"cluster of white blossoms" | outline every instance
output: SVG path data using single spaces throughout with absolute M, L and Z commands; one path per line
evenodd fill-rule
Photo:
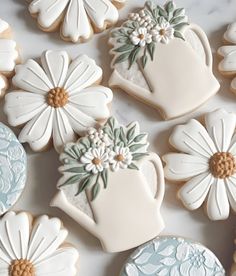
M 103 147 L 107 147 L 111 145 L 111 142 L 107 134 L 101 129 L 97 130 L 94 128 L 90 128 L 88 131 L 88 136 L 90 140 L 94 145 Z
M 151 30 L 154 26 L 152 22 L 152 20 L 150 16 L 145 14 L 147 13 L 145 11 L 144 9 L 142 10 L 138 13 L 131 13 L 129 16 L 130 19 L 139 23 L 140 26 L 143 27 L 147 28 L 147 30 Z

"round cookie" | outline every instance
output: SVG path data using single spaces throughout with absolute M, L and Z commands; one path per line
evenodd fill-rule
M 4 124 L 0 123 L 0 215 L 4 214 L 8 210 L 15 204 L 22 193 L 25 186 L 26 179 L 27 173 L 27 161 L 26 154 L 24 149 L 11 130 L 7 127 Z
M 147 275 L 170 276 L 225 276 L 226 274 L 221 264 L 215 255 L 208 249 L 204 246 L 200 244 L 184 238 L 167 236 L 159 237 L 148 243 L 141 246 L 133 253 L 131 255 L 122 269 L 120 276 L 145 276 Z
M 64 0 L 60 1 L 48 0 L 30 0 L 29 9 L 31 15 L 37 19 L 39 27 L 44 31 L 48 32 L 55 31 L 60 27 L 60 34 L 62 39 L 67 41 L 78 42 L 83 42 L 89 39 L 95 33 L 104 31 L 107 28 L 115 24 L 119 17 L 118 8 L 121 8 L 124 4 L 126 0 L 83 0 L 79 1 L 75 0 Z
M 162 157 L 166 165 L 164 169 L 166 179 L 179 182 L 185 182 L 178 192 L 178 197 L 183 203 L 186 208 L 192 211 L 198 209 L 206 201 L 206 210 L 208 217 L 212 220 L 224 220 L 228 218 L 231 206 L 232 210 L 236 212 L 236 136 L 235 132 L 236 126 L 236 114 L 227 112 L 221 108 L 205 115 L 205 125 L 203 125 L 195 119 L 190 120 L 187 124 L 177 126 L 172 133 L 169 140 L 170 144 L 179 152 L 168 153 Z
M 169 1 L 163 6 L 156 5 L 151 1 L 147 1 L 144 7 L 136 13 L 131 13 L 127 21 L 122 24 L 122 26 L 111 31 L 109 42 L 112 48 L 110 52 L 113 57 L 111 67 L 113 70 L 109 83 L 110 87 L 118 87 L 137 99 L 152 107 L 158 109 L 163 117 L 168 120 L 181 116 L 194 110 L 204 103 L 219 90 L 220 85 L 212 73 L 212 55 L 210 46 L 206 35 L 202 29 L 197 25 L 188 23 L 188 19 L 183 8 L 177 8 L 173 1 Z
M 2 98 L 3 97 L 8 86 L 8 84 L 7 77 L 11 76 L 14 70 L 16 64 L 19 60 L 19 55 L 17 49 L 16 43 L 12 38 L 11 30 L 9 24 L 1 19 L 0 20 L 0 98 Z
M 29 213 L 25 212 L 16 213 L 12 212 L 7 212 L 0 220 L 0 249 L 1 253 L 0 260 L 0 267 L 1 275 L 12 275 L 41 276 L 64 276 L 66 275 L 75 276 L 77 270 L 76 265 L 78 258 L 78 253 L 76 249 L 70 245 L 66 244 L 63 244 L 69 232 L 64 228 L 59 218 L 50 218 L 46 215 L 35 218 Z
M 50 204 L 59 208 L 69 215 L 88 231 L 100 240 L 105 251 L 112 252 L 121 252 L 137 246 L 157 236 L 164 229 L 164 223 L 160 212 L 160 208 L 163 200 L 164 192 L 164 177 L 162 164 L 160 158 L 155 154 L 147 151 L 148 145 L 146 133 L 141 133 L 138 123 L 134 122 L 125 127 L 119 124 L 115 119 L 111 117 L 104 126 L 98 129 L 90 129 L 87 135 L 76 142 L 78 143 L 70 143 L 65 146 L 64 150 L 60 156 L 60 160 L 63 165 L 58 169 L 63 175 L 57 184 L 59 191 Z
M 71 61 L 67 52 L 63 51 L 44 51 L 41 57 L 41 66 L 35 61 L 31 59 L 24 64 L 16 66 L 16 74 L 13 80 L 13 84 L 19 89 L 7 94 L 4 109 L 8 117 L 9 124 L 12 126 L 24 126 L 19 135 L 19 140 L 23 143 L 28 142 L 33 151 L 42 151 L 47 148 L 52 138 L 55 149 L 60 152 L 66 143 L 76 141 L 79 135 L 83 135 L 87 128 L 96 126 L 98 122 L 102 121 L 108 118 L 110 113 L 108 106 L 111 103 L 113 95 L 111 90 L 105 87 L 98 85 L 102 78 L 102 69 L 96 65 L 95 61 L 85 55 L 81 55 Z

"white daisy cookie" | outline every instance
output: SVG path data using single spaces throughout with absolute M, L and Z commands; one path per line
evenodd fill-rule
M 44 31 L 48 32 L 57 30 L 60 25 L 60 34 L 63 40 L 75 42 L 83 42 L 87 40 L 95 33 L 100 32 L 113 25 L 117 22 L 119 16 L 118 9 L 122 7 L 125 4 L 126 0 L 81 0 L 82 1 L 74 0 L 30 0 L 29 9 L 31 15 L 37 19 L 39 27 Z
M 224 43 L 228 44 L 224 46 L 223 46 L 218 49 L 218 55 L 220 56 L 221 60 L 218 66 L 218 68 L 221 74 L 225 76 L 233 79 L 231 83 L 231 88 L 232 92 L 236 93 L 236 23 L 231 23 L 228 27 L 225 33 L 224 34 L 224 39 L 223 37 Z
M 43 53 L 41 57 L 41 65 L 31 59 L 24 64 L 16 66 L 16 74 L 13 80 L 13 84 L 19 89 L 6 95 L 6 100 L 4 110 L 8 117 L 9 124 L 12 126 L 24 126 L 19 135 L 19 140 L 23 143 L 28 142 L 33 151 L 40 151 L 47 148 L 52 137 L 55 149 L 60 152 L 65 144 L 77 140 L 78 135 L 83 135 L 88 128 L 96 126 L 97 122 L 102 121 L 109 117 L 110 112 L 108 106 L 111 103 L 113 95 L 111 90 L 97 84 L 101 81 L 102 75 L 102 69 L 95 64 L 95 61 L 84 55 L 81 55 L 71 61 L 69 55 L 64 51 L 49 51 Z
M 190 120 L 187 124 L 178 126 L 174 130 L 169 140 L 171 144 L 179 153 L 168 153 L 162 157 L 166 164 L 164 169 L 165 173 L 165 177 L 169 180 L 176 181 L 187 182 L 179 189 L 178 196 L 188 210 L 196 210 L 206 201 L 206 210 L 208 217 L 212 220 L 224 220 L 228 218 L 230 211 L 230 206 L 236 213 L 236 137 L 235 133 L 236 123 L 236 115 L 220 109 L 205 115 L 205 127 L 195 119 Z
M 148 145 L 146 133 L 141 133 L 138 122 L 131 123 L 127 127 L 120 125 L 112 116 L 100 129 L 90 129 L 86 135 L 75 143 L 68 143 L 59 157 L 63 165 L 58 169 L 62 175 L 57 186 L 59 191 L 53 199 L 51 205 L 60 208 L 70 216 L 84 228 L 99 239 L 105 251 L 112 252 L 117 252 L 124 251 L 137 246 L 151 239 L 159 234 L 164 229 L 164 223 L 160 212 L 160 208 L 163 200 L 164 192 L 164 176 L 162 164 L 160 158 L 155 154 L 147 151 Z
M 1 19 L 0 20 L 0 98 L 3 97 L 8 86 L 8 84 L 7 77 L 11 76 L 13 73 L 16 64 L 19 60 L 19 56 L 16 43 L 12 38 L 11 30 L 9 24 Z
M 75 248 L 67 244 L 63 244 L 68 234 L 68 232 L 63 226 L 61 221 L 57 218 L 50 218 L 46 215 L 34 218 L 29 213 L 23 212 L 18 213 L 8 212 L 0 220 L 0 267 L 1 275 L 22 276 L 64 276 L 66 275 L 75 276 L 77 271 L 78 252 Z

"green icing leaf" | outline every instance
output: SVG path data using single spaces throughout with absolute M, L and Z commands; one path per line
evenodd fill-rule
M 131 128 L 129 129 L 126 136 L 128 141 L 132 140 L 134 138 L 136 129 L 136 124 Z
M 143 55 L 141 59 L 142 67 L 145 68 L 146 64 L 148 60 L 148 59 L 147 55 Z
M 110 130 L 114 131 L 115 124 L 115 120 L 114 117 L 110 117 L 107 122 L 106 125 L 107 125 L 112 129 Z
M 155 43 L 153 42 L 147 45 L 147 49 L 152 61 L 154 60 L 155 45 Z
M 80 145 L 81 144 L 87 149 L 89 149 L 91 147 L 91 143 L 89 139 L 86 137 L 85 137 L 79 140 Z
M 116 142 L 119 138 L 120 134 L 120 129 L 118 128 L 116 128 L 114 132 L 114 138 Z
M 165 8 L 168 14 L 169 14 L 173 12 L 175 7 L 174 6 L 173 1 L 168 2 L 165 6 Z
M 77 174 L 82 174 L 86 173 L 85 168 L 83 167 L 74 167 L 64 170 L 64 172 L 76 173 Z
M 168 14 L 167 13 L 162 7 L 158 6 L 159 11 L 159 15 L 163 17 L 167 20 L 168 20 Z
M 140 149 L 141 148 L 146 146 L 146 144 L 135 144 L 129 147 L 129 148 L 131 152 L 134 152 Z
M 181 31 L 184 27 L 189 25 L 189 23 L 185 22 L 181 23 L 180 23 L 174 26 L 174 29 L 177 31 Z
M 78 174 L 74 175 L 67 179 L 67 181 L 59 186 L 59 187 L 63 187 L 69 185 L 79 183 L 79 182 L 84 175 L 82 174 Z
M 105 190 L 107 188 L 108 176 L 108 171 L 105 169 L 104 169 L 101 174 L 101 176 L 104 186 Z
M 114 31 L 112 32 L 111 33 L 111 37 L 116 38 L 114 37 L 119 37 L 120 36 L 120 32 L 118 31 Z
M 93 186 L 92 191 L 92 201 L 95 200 L 100 190 L 100 186 L 98 182 Z
M 127 143 L 127 141 L 123 127 L 121 125 L 120 130 L 120 137 L 121 143 L 122 141 L 125 146 Z
M 119 43 L 129 43 L 130 41 L 131 40 L 127 37 L 120 37 L 122 38 L 118 38 L 117 41 Z
M 127 44 L 123 45 L 120 47 L 116 49 L 113 50 L 116 52 L 128 52 L 126 51 L 131 52 L 134 48 L 135 46 L 132 44 Z
M 186 18 L 185 16 L 177 16 L 179 17 L 174 17 L 170 20 L 170 24 L 174 25 L 177 24 L 178 24 L 184 21 Z
M 91 185 L 94 179 L 94 175 L 91 175 L 81 180 L 80 182 L 78 192 L 74 195 L 77 196 L 82 192 L 88 187 L 90 186 L 90 183 Z
M 135 63 L 138 57 L 138 55 L 141 49 L 139 46 L 136 46 L 132 52 L 130 53 L 129 58 L 130 64 L 130 68 L 133 64 L 134 63 Z
M 176 32 L 175 30 L 174 35 L 176 38 L 181 38 L 179 39 L 185 40 L 181 32 L 177 31 Z
M 141 134 L 137 135 L 134 139 L 134 142 L 139 142 L 148 135 L 146 134 Z
M 138 170 L 140 169 L 133 163 L 131 163 L 128 167 L 129 169 Z
M 184 8 L 179 8 L 175 10 L 173 14 L 173 17 L 176 17 L 184 15 L 185 11 Z
M 115 60 L 115 64 L 124 62 L 125 61 L 129 59 L 130 53 L 131 52 L 126 52 L 118 56 Z
M 133 153 L 132 155 L 133 159 L 132 157 L 133 160 L 138 160 L 145 156 L 149 155 L 145 153 Z
M 77 159 L 77 155 L 76 154 L 71 146 L 66 146 L 64 149 L 64 153 L 65 153 L 70 157 L 74 159 Z

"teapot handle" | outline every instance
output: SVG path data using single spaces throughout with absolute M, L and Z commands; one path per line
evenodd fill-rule
M 194 24 L 191 23 L 186 29 L 191 30 L 196 34 L 200 41 L 204 49 L 206 56 L 206 65 L 210 68 L 212 68 L 213 62 L 212 52 L 211 49 L 208 38 L 207 37 L 204 31 L 198 25 Z

